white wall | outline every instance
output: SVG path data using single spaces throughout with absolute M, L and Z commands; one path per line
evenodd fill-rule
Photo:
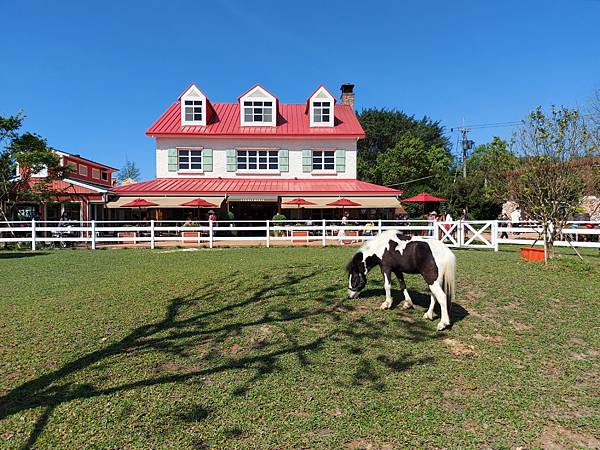
M 200 177 L 213 178 L 217 177 L 230 178 L 278 178 L 307 178 L 311 179 L 318 178 L 333 179 L 337 178 L 350 179 L 356 179 L 356 153 L 357 143 L 356 139 L 250 139 L 210 138 L 157 138 L 156 163 L 156 178 L 179 178 Z M 276 174 L 262 174 L 258 173 L 246 174 L 238 174 L 226 171 L 226 150 L 240 147 L 260 147 L 285 149 L 289 150 L 289 171 Z M 183 174 L 168 171 L 168 149 L 187 146 L 209 148 L 213 150 L 213 171 L 200 174 Z M 316 175 L 302 172 L 302 149 L 323 148 L 346 149 L 346 172 L 329 175 Z

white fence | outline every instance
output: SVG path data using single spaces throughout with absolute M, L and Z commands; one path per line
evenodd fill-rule
M 498 221 L 477 221 L 431 222 L 420 220 L 390 221 L 354 221 L 347 223 L 326 220 L 300 223 L 296 221 L 240 221 L 198 222 L 186 225 L 181 222 L 151 220 L 135 223 L 98 221 L 76 222 L 52 222 L 30 221 L 0 222 L 0 243 L 15 243 L 35 250 L 43 246 L 67 247 L 72 246 L 88 246 L 95 249 L 101 246 L 143 246 L 192 245 L 203 246 L 252 244 L 265 246 L 290 244 L 303 245 L 353 244 L 366 240 L 385 230 L 394 229 L 410 235 L 419 235 L 442 240 L 449 246 L 459 248 L 477 248 L 498 250 L 498 244 L 544 245 L 539 238 L 541 230 L 540 225 L 529 223 L 514 224 Z M 600 222 L 570 222 L 562 232 L 561 240 L 554 244 L 560 246 L 591 247 L 600 248 Z

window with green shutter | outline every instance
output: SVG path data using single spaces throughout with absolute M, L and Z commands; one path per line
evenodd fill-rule
M 311 151 L 310 149 L 307 149 L 303 150 L 302 162 L 303 166 L 303 173 L 310 173 L 312 170 L 312 156 Z
M 335 153 L 336 167 L 336 172 L 338 173 L 342 173 L 346 171 L 346 151 L 343 149 L 337 149 Z
M 279 149 L 279 171 L 282 172 L 288 172 L 289 170 L 289 154 L 288 150 L 283 149 Z
M 168 149 L 168 171 L 171 172 L 176 172 L 177 170 L 177 149 Z
M 227 152 L 227 171 L 230 172 L 235 172 L 237 168 L 236 157 L 236 150 L 234 149 L 228 149 Z
M 202 152 L 202 168 L 204 172 L 212 172 L 213 170 L 213 150 L 211 149 L 203 149 Z

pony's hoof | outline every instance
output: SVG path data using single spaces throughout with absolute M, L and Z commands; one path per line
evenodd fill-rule
M 402 304 L 402 309 L 406 310 L 411 309 L 415 306 L 410 302 L 404 301 Z
M 423 318 L 429 320 L 434 320 L 434 318 L 433 314 L 431 315 L 430 315 L 426 312 L 425 314 L 424 312 Z
M 448 327 L 450 325 L 445 323 L 439 322 L 437 326 L 437 331 L 442 331 Z
M 385 302 L 384 302 L 380 305 L 380 309 L 384 310 L 392 308 L 391 307 L 391 303 Z

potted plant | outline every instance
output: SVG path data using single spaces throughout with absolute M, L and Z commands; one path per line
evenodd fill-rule
M 202 236 L 202 232 L 198 231 L 185 231 L 185 230 L 181 232 L 182 236 L 182 242 L 185 243 L 197 243 L 199 242 L 199 238 Z M 183 225 L 184 228 L 189 227 L 189 228 L 193 227 L 197 227 L 200 225 L 194 222 L 188 222 Z
M 279 227 L 283 226 L 283 222 L 286 220 L 286 216 L 279 212 L 273 216 L 272 221 L 274 226 L 279 226 Z M 284 236 L 286 231 L 280 230 L 276 231 L 272 231 L 271 234 L 273 236 Z
M 292 233 L 292 241 L 294 244 L 307 243 L 308 241 L 309 232 L 306 230 L 293 230 Z M 304 225 L 300 223 L 297 223 L 293 226 L 297 227 L 301 227 Z
M 137 232 L 135 231 L 127 231 L 123 232 L 118 232 L 117 235 L 118 238 L 129 238 L 132 240 L 123 240 L 118 242 L 121 244 L 136 244 Z M 131 224 L 127 224 L 123 226 L 126 227 L 132 227 L 135 226 Z

